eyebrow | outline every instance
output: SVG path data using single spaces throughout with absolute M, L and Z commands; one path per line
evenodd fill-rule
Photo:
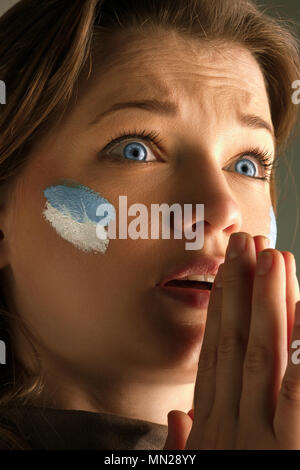
M 124 109 L 142 109 L 157 114 L 174 117 L 178 112 L 179 109 L 177 104 L 171 101 L 162 101 L 155 99 L 144 99 L 146 100 L 135 101 L 131 101 L 113 104 L 110 108 L 98 114 L 94 120 L 89 123 L 89 126 L 93 126 L 105 117 L 117 111 Z M 239 114 L 239 120 L 242 125 L 255 129 L 265 129 L 270 133 L 275 144 L 275 136 L 273 128 L 270 124 L 261 117 L 251 114 Z
M 256 129 L 266 129 L 271 135 L 275 145 L 275 139 L 276 141 L 274 130 L 272 126 L 266 121 L 262 118 L 258 116 L 250 114 L 240 114 L 239 117 L 240 122 L 244 125 L 251 128 Z
M 176 104 L 170 101 L 162 101 L 155 99 L 147 99 L 139 101 L 131 101 L 120 103 L 116 103 L 112 105 L 109 109 L 97 115 L 95 119 L 88 124 L 91 126 L 95 124 L 101 120 L 106 116 L 110 114 L 123 109 L 132 108 L 136 108 L 146 110 L 158 114 L 162 114 L 168 116 L 175 116 L 178 112 L 178 108 Z

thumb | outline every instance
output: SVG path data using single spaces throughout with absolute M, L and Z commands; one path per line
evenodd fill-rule
M 168 433 L 165 445 L 162 450 L 184 450 L 186 445 L 187 440 L 191 430 L 193 422 L 192 418 L 184 412 L 177 410 L 173 410 L 168 413 Z

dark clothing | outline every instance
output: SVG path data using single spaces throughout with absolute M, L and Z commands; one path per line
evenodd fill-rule
M 30 446 L 34 450 L 72 450 L 76 449 L 103 450 L 159 450 L 163 449 L 167 436 L 167 426 L 136 419 L 126 418 L 111 414 L 72 410 L 65 410 L 28 406 L 13 408 L 8 408 L 0 412 L 0 425 L 4 425 L 22 437 Z

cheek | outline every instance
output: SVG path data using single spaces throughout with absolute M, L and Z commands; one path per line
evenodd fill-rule
M 241 210 L 242 212 L 243 223 L 241 229 L 241 231 L 247 232 L 253 236 L 261 235 L 267 237 L 270 241 L 270 248 L 275 248 L 277 239 L 277 228 L 276 217 L 273 209 L 272 204 L 265 195 L 259 194 L 257 198 L 253 198 L 248 205 L 243 205 Z

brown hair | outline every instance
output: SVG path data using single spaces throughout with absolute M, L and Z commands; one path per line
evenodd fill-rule
M 99 57 L 108 58 L 115 53 L 112 39 L 125 32 L 134 34 L 152 31 L 174 31 L 187 38 L 218 45 L 234 42 L 242 45 L 252 52 L 264 74 L 276 139 L 277 153 L 285 146 L 297 122 L 298 107 L 293 104 L 291 98 L 292 93 L 291 84 L 300 77 L 299 47 L 296 35 L 288 22 L 273 18 L 258 8 L 252 1 L 244 0 L 128 0 L 21 0 L 0 18 L 0 79 L 6 83 L 7 105 L 1 106 L 0 123 L 0 188 L 7 189 L 28 159 L 35 143 L 56 123 L 63 118 L 74 98 L 79 84 L 84 84 L 86 72 L 90 72 L 93 60 L 97 63 Z M 19 317 L 9 312 L 2 293 L 3 306 L 0 316 L 0 339 L 4 340 L 8 349 L 7 365 L 1 365 L 0 410 L 13 405 L 34 403 L 41 396 L 43 389 L 42 372 L 33 378 L 21 365 L 13 353 L 10 335 L 10 324 L 15 321 L 30 341 L 30 333 Z M 0 439 L 3 448 L 31 448 L 9 428 L 0 426 Z M 271 197 L 276 212 L 275 177 L 271 182 Z

